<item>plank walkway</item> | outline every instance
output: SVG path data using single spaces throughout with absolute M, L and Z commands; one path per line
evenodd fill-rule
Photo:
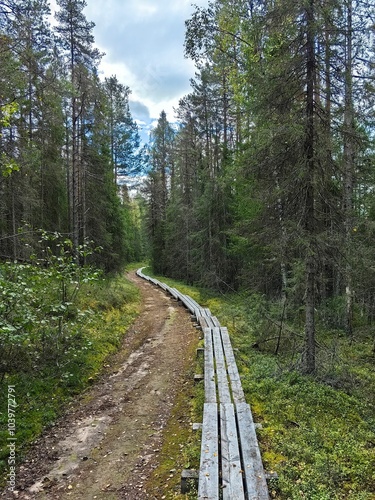
M 204 377 L 205 397 L 202 428 L 201 455 L 198 483 L 198 499 L 222 500 L 269 500 L 268 489 L 250 406 L 246 402 L 227 328 L 221 326 L 217 318 L 212 315 L 209 309 L 203 308 L 189 296 L 151 277 L 144 275 L 141 268 L 137 271 L 137 275 L 160 287 L 182 303 L 190 312 L 202 329 L 204 336 Z

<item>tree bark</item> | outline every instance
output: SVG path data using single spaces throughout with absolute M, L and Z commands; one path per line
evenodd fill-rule
M 316 258 L 315 225 L 315 196 L 314 189 L 315 167 L 314 153 L 315 139 L 314 112 L 314 88 L 316 64 L 315 62 L 314 29 L 314 0 L 310 0 L 306 11 L 307 29 L 306 52 L 307 61 L 306 86 L 306 133 L 305 144 L 306 166 L 305 219 L 305 226 L 307 242 L 306 250 L 305 265 L 306 286 L 305 291 L 305 332 L 306 352 L 305 369 L 306 373 L 313 373 L 315 370 L 315 316 Z
M 346 45 L 345 78 L 345 100 L 344 123 L 344 200 L 345 222 L 345 284 L 346 306 L 346 330 L 349 335 L 352 335 L 353 329 L 353 295 L 352 274 L 351 255 L 353 220 L 353 183 L 354 161 L 354 148 L 353 144 L 354 136 L 353 86 L 352 79 L 352 0 L 347 0 L 347 22 Z

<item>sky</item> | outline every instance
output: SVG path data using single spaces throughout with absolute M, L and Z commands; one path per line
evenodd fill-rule
M 132 114 L 145 135 L 151 124 L 155 123 L 162 110 L 165 110 L 169 121 L 174 122 L 173 108 L 178 106 L 179 99 L 190 92 L 190 78 L 194 77 L 195 70 L 193 62 L 184 58 L 185 19 L 189 19 L 194 10 L 192 4 L 204 7 L 208 5 L 208 0 L 87 0 L 87 6 L 84 12 L 88 21 L 93 21 L 96 25 L 94 29 L 95 45 L 100 51 L 105 53 L 99 68 L 102 78 L 116 75 L 119 82 L 130 87 L 131 91 L 130 104 Z M 51 0 L 51 9 L 55 8 L 55 1 Z

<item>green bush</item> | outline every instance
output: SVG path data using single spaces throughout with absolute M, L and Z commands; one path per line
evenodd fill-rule
M 16 387 L 16 431 L 19 460 L 31 441 L 37 437 L 45 426 L 54 422 L 62 408 L 72 396 L 83 389 L 100 371 L 106 358 L 118 348 L 127 329 L 138 312 L 139 296 L 137 288 L 122 276 L 103 279 L 96 270 L 79 266 L 75 261 L 66 242 L 56 257 L 47 252 L 48 261 L 35 260 L 34 264 L 5 263 L 0 266 L 0 363 L 1 376 L 0 385 L 1 394 L 6 395 L 8 384 Z M 0 470 L 6 465 L 8 432 L 0 430 Z M 7 429 L 7 398 L 3 396 L 0 400 L 0 423 L 2 429 Z

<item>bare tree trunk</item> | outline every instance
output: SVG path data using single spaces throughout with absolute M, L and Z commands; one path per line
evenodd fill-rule
M 13 179 L 11 176 L 10 181 L 10 185 L 12 209 L 11 211 L 12 215 L 12 227 L 13 239 L 12 237 L 13 243 L 13 256 L 14 260 L 17 260 L 18 256 L 18 246 L 17 227 L 16 206 L 16 200 L 15 191 L 13 183 Z
M 346 45 L 345 83 L 345 100 L 344 123 L 344 200 L 345 222 L 345 255 L 346 261 L 345 265 L 346 305 L 346 330 L 349 335 L 352 335 L 353 329 L 352 318 L 353 320 L 353 293 L 352 276 L 351 253 L 352 240 L 353 218 L 353 183 L 354 161 L 354 146 L 353 148 L 354 130 L 353 94 L 352 73 L 352 0 L 347 0 L 347 22 Z
M 77 121 L 76 102 L 76 98 L 77 97 L 73 96 L 72 103 L 72 218 L 73 224 L 72 228 L 73 238 L 73 245 L 75 252 L 78 248 L 79 244 L 79 172 L 78 163 L 77 140 Z
M 306 10 L 307 26 L 307 38 L 306 47 L 307 63 L 306 86 L 307 95 L 306 108 L 306 139 L 305 144 L 306 166 L 305 219 L 305 225 L 307 242 L 305 264 L 306 285 L 305 292 L 305 332 L 306 352 L 305 369 L 306 373 L 313 373 L 315 370 L 315 299 L 316 277 L 316 253 L 315 230 L 315 196 L 314 189 L 315 167 L 314 154 L 315 138 L 314 115 L 314 87 L 316 66 L 315 61 L 314 32 L 314 0 L 310 0 Z

